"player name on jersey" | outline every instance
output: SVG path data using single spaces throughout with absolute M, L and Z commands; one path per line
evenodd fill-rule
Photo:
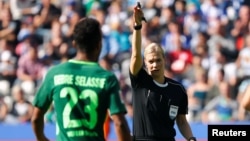
M 82 130 L 78 130 L 80 131 L 68 131 L 67 134 L 69 137 L 73 137 L 84 136 L 92 136 L 93 138 L 93 136 L 97 137 L 99 135 L 97 133 L 93 131 L 93 132 Z
M 68 84 L 68 85 L 72 84 L 72 85 L 74 84 L 78 86 L 89 87 L 103 88 L 105 84 L 106 79 L 105 78 L 89 77 L 84 76 L 76 75 L 61 74 L 59 75 L 54 76 L 54 85 L 59 85 Z

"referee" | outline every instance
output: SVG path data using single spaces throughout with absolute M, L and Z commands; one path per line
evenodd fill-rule
M 175 120 L 181 134 L 189 141 L 196 141 L 196 138 L 194 137 L 189 124 L 186 118 L 188 103 L 186 91 L 183 86 L 179 83 L 171 79 L 164 76 L 164 70 L 165 66 L 164 55 L 163 49 L 156 43 L 152 43 L 145 47 L 143 54 L 144 54 L 144 58 L 142 58 L 141 51 L 141 33 L 143 14 L 139 5 L 134 8 L 133 21 L 134 19 L 134 26 L 132 42 L 132 50 L 130 68 L 130 78 L 132 87 L 133 97 L 133 106 L 134 110 L 133 119 L 133 141 L 175 141 L 176 132 L 174 128 Z M 145 69 L 143 66 L 143 60 L 145 65 Z

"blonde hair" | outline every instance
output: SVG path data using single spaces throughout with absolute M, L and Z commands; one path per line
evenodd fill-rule
M 163 58 L 164 58 L 165 55 L 164 52 L 163 48 L 158 44 L 156 43 L 150 43 L 149 45 L 145 47 L 144 52 L 144 56 L 149 53 L 156 52 L 157 52 L 161 53 Z

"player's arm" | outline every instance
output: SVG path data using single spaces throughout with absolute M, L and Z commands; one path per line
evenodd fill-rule
M 137 74 L 141 68 L 143 64 L 143 62 L 141 52 L 141 29 L 136 30 L 136 29 L 133 30 L 132 43 L 132 50 L 130 66 L 130 71 L 132 75 L 137 75 Z M 135 26 L 142 26 L 142 20 L 143 14 L 140 7 L 136 6 L 134 9 L 133 19 L 134 25 Z
M 36 137 L 37 141 L 49 141 L 45 135 L 44 132 L 44 116 L 46 111 L 40 109 L 36 107 L 34 107 L 33 112 L 32 118 L 31 119 L 32 127 Z
M 180 132 L 188 141 L 197 141 L 193 139 L 190 140 L 190 138 L 194 137 L 193 136 L 193 134 L 190 126 L 186 118 L 186 115 L 184 114 L 179 114 L 178 116 L 177 114 L 176 121 L 177 125 Z
M 242 100 L 241 105 L 244 109 L 250 111 L 250 87 L 249 85 L 244 93 Z
M 117 136 L 118 141 L 132 141 L 131 139 L 130 130 L 128 126 L 127 122 L 123 113 L 119 114 L 117 114 L 111 115 L 111 119 L 113 120 L 114 124 L 115 131 Z

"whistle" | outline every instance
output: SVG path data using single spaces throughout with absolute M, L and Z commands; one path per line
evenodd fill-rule
M 138 6 L 141 10 L 141 6 L 140 2 L 137 2 L 137 8 Z M 146 18 L 144 17 L 142 17 L 142 20 L 146 22 L 147 22 Z

